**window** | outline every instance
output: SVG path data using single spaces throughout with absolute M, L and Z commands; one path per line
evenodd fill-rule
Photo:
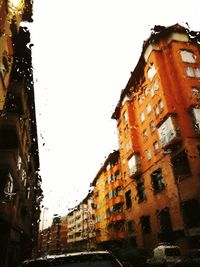
M 163 177 L 161 168 L 158 169 L 151 173 L 151 181 L 154 192 L 155 193 L 157 193 L 164 190 L 165 186 Z
M 200 68 L 195 68 L 195 77 L 199 78 L 200 76 Z
M 7 58 L 8 56 L 6 51 L 4 51 L 3 54 L 4 54 L 2 60 L 1 67 L 1 71 L 3 78 L 4 78 L 9 69 L 8 59 Z
M 141 105 L 142 103 L 142 98 L 140 96 L 138 99 L 138 104 Z
M 192 93 L 193 97 L 200 99 L 200 88 L 196 87 L 192 87 Z
M 138 202 L 141 202 L 145 200 L 146 198 L 145 189 L 144 184 L 145 183 L 141 181 L 139 182 L 138 182 L 136 187 L 137 193 Z
M 151 157 L 151 153 L 150 149 L 146 149 L 145 151 L 147 160 L 150 160 L 152 156 Z
M 174 118 L 171 116 L 164 121 L 158 129 L 158 132 L 162 147 L 163 147 L 170 143 L 171 139 L 172 140 L 179 135 L 179 132 L 177 128 L 175 128 L 175 118 Z
M 157 103 L 154 107 L 154 113 L 156 117 L 160 114 L 160 112 L 158 104 Z
M 152 98 L 155 94 L 155 90 L 156 92 L 159 88 L 159 85 L 157 79 L 153 84 L 151 88 L 150 87 L 151 96 Z
M 28 199 L 30 199 L 30 195 L 31 191 L 30 187 L 28 187 L 26 193 L 27 200 Z
M 143 132 L 143 136 L 144 140 L 147 140 L 148 138 L 147 129 L 144 129 Z
M 124 134 L 125 138 L 127 138 L 129 134 L 129 129 L 127 124 L 126 127 L 124 129 Z
M 107 172 L 110 168 L 110 163 L 108 163 L 106 167 Z
M 143 112 L 140 114 L 140 121 L 143 123 L 145 120 L 145 116 Z
M 182 178 L 186 176 L 190 176 L 191 174 L 190 166 L 189 163 L 187 155 L 185 151 L 184 150 L 182 151 L 174 157 L 173 157 L 171 161 L 174 174 L 175 178 L 177 179 Z
M 200 207 L 199 203 L 197 199 L 191 199 L 184 202 L 182 202 L 182 206 L 184 221 L 187 227 L 189 228 L 200 227 Z
M 195 75 L 192 67 L 186 67 L 186 73 L 188 77 L 195 77 Z
M 171 233 L 172 231 L 172 226 L 171 219 L 170 215 L 169 210 L 170 209 L 166 208 L 162 210 L 161 210 L 158 215 L 159 219 L 160 227 L 160 232 L 163 233 Z
M 148 104 L 146 106 L 147 115 L 148 114 L 150 113 L 152 109 L 151 110 L 151 106 L 152 105 Z
M 120 173 L 118 169 L 114 174 L 114 179 L 112 180 L 116 181 L 119 177 Z
M 150 81 L 152 81 L 154 77 L 157 72 L 157 71 L 153 63 L 151 63 L 150 66 L 147 71 L 147 76 Z
M 132 207 L 131 191 L 130 189 L 129 191 L 128 191 L 125 193 L 126 207 L 128 209 Z
M 128 230 L 128 233 L 131 234 L 135 232 L 135 224 L 133 220 L 129 221 L 127 223 Z
M 113 208 L 113 213 L 118 214 L 116 213 L 121 213 L 123 210 L 123 203 L 118 203 L 114 205 Z
M 153 85 L 150 89 L 151 96 L 152 98 L 155 94 L 155 91 Z
M 190 63 L 195 63 L 196 61 L 196 57 L 193 53 L 193 52 L 185 50 L 181 50 L 180 53 L 181 57 L 183 62 Z
M 128 119 L 127 113 L 126 110 L 123 114 L 123 122 L 126 123 Z
M 150 128 L 152 134 L 155 130 L 156 129 L 154 121 L 151 121 L 150 124 Z
M 22 181 L 26 180 L 27 178 L 27 174 L 25 170 L 23 168 L 22 173 Z
M 150 89 L 146 88 L 144 90 L 144 95 L 147 96 L 149 92 L 149 90 Z
M 197 108 L 193 108 L 192 111 L 193 121 L 195 130 L 200 130 L 200 108 L 196 107 Z
M 141 226 L 142 230 L 142 233 L 146 234 L 151 232 L 150 217 L 148 216 L 142 216 L 140 219 Z
M 154 84 L 153 82 L 154 91 L 157 91 L 159 88 L 158 80 L 155 80 Z
M 128 161 L 129 171 L 130 176 L 134 175 L 135 174 L 139 171 L 140 171 L 140 161 L 139 156 L 138 154 L 134 154 Z
M 13 192 L 14 188 L 13 178 L 12 177 L 10 173 L 8 173 L 6 184 L 4 188 L 4 192 L 5 196 L 9 198 L 11 201 L 12 196 L 16 194 Z
M 198 68 L 186 67 L 186 73 L 188 77 L 193 77 L 200 78 L 200 68 Z
M 126 144 L 126 150 L 128 153 L 131 149 L 131 141 L 129 140 Z
M 18 156 L 17 168 L 18 172 L 21 168 L 22 162 L 22 160 L 19 154 Z
M 154 154 L 157 154 L 159 151 L 159 146 L 158 141 L 155 141 L 153 144 Z
M 154 110 L 155 116 L 157 116 L 163 111 L 164 107 L 163 101 L 161 100 L 159 100 L 157 104 L 154 106 Z
M 164 105 L 162 100 L 159 100 L 158 104 L 160 112 L 160 114 L 163 110 L 164 108 Z

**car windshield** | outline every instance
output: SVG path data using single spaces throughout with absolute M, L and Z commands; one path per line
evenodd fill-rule
M 177 248 L 166 248 L 165 251 L 166 256 L 180 256 L 181 254 L 179 249 Z

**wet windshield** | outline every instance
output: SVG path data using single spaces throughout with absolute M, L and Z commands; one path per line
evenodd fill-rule
M 145 263 L 148 257 L 160 243 L 168 247 L 178 247 L 187 254 L 189 249 L 199 248 L 200 224 L 200 181 L 199 177 L 200 139 L 200 48 L 199 1 L 191 0 L 184 5 L 182 1 L 84 0 L 0 0 L 0 267 L 15 267 L 26 260 L 86 251 L 109 251 L 122 262 L 135 263 Z M 165 252 L 171 256 L 180 255 L 179 250 L 169 249 Z M 107 260 L 101 264 L 109 264 Z

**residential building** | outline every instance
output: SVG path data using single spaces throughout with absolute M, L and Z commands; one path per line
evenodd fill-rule
M 142 52 L 138 62 L 125 88 L 121 93 L 120 99 L 112 116 L 117 122 L 121 168 L 125 202 L 124 211 L 126 220 L 134 234 L 135 246 L 151 249 L 161 242 L 170 242 L 181 246 L 184 251 L 189 247 L 196 247 L 200 245 L 200 160 L 200 73 L 200 47 L 197 33 L 177 24 L 169 27 L 155 26 L 149 38 L 144 42 Z
M 95 214 L 96 222 L 95 226 L 96 232 L 96 240 L 97 246 L 111 249 L 112 248 L 122 245 L 123 242 L 126 237 L 126 230 L 125 219 L 123 209 L 124 200 L 123 191 L 123 186 L 121 176 L 119 157 L 119 152 L 118 150 L 109 154 L 103 165 L 97 174 L 92 183 L 94 195 Z
M 95 212 L 93 198 L 93 191 L 89 192 L 85 199 L 82 201 L 83 205 L 83 229 L 82 233 L 83 241 L 83 249 L 95 249 L 96 247 L 96 241 L 95 222 Z
M 67 223 L 68 227 L 67 240 L 67 250 L 70 251 L 78 250 L 93 249 L 96 247 L 95 236 L 95 219 L 94 214 L 93 193 L 89 192 L 87 196 L 67 215 Z
M 50 254 L 58 254 L 63 253 L 67 251 L 67 221 L 66 216 L 60 217 L 62 216 L 57 215 L 53 218 L 51 226 L 47 228 L 42 230 L 39 235 L 39 255 L 42 256 Z
M 21 21 L 32 22 L 32 1 L 7 1 L 3 0 L 0 4 L 0 109 L 0 266 L 4 267 L 8 267 L 16 266 L 19 261 L 36 254 L 37 248 L 37 241 L 40 210 L 40 203 L 42 196 L 41 185 L 41 179 L 39 173 L 39 158 L 37 136 L 37 129 L 35 113 L 34 93 L 32 63 L 31 58 L 31 47 L 27 46 L 30 41 L 30 35 L 28 29 L 19 25 Z

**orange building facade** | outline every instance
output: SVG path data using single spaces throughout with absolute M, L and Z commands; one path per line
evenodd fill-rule
M 96 222 L 95 226 L 96 232 L 96 240 L 97 246 L 99 245 L 110 248 L 111 245 L 115 245 L 118 241 L 118 243 L 126 238 L 125 219 L 123 209 L 124 200 L 122 182 L 120 169 L 119 156 L 119 151 L 115 151 L 109 155 L 93 181 L 92 185 L 94 186 L 94 198 L 95 212 Z
M 39 253 L 41 256 L 51 254 L 58 254 L 63 253 L 67 251 L 67 235 L 68 229 L 67 224 L 67 220 L 66 216 L 63 217 L 57 216 L 53 219 L 51 226 L 41 231 L 39 235 Z
M 191 247 L 196 247 L 200 245 L 200 148 L 200 45 L 198 44 L 197 33 L 191 32 L 178 24 L 167 28 L 159 26 L 155 27 L 150 37 L 144 44 L 140 59 L 120 97 L 118 104 L 112 116 L 117 122 L 121 168 L 125 203 L 124 210 L 126 221 L 132 231 L 136 246 L 151 249 L 161 241 L 174 243 L 179 245 L 184 249 Z

